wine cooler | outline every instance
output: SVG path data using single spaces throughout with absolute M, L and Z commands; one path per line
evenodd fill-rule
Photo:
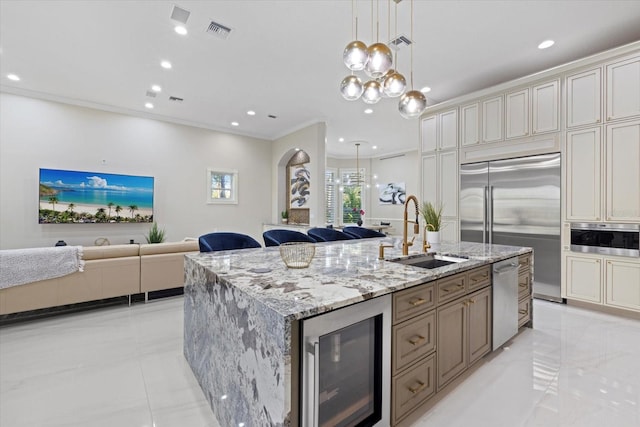
M 305 427 L 385 427 L 389 425 L 390 401 L 390 345 L 391 323 L 391 297 L 386 295 L 305 320 L 302 326 L 303 338 L 301 412 L 301 425 Z

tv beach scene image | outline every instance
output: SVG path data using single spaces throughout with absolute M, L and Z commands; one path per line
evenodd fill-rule
M 39 180 L 39 223 L 44 224 L 77 223 L 153 223 L 153 201 L 154 177 L 148 177 L 92 172 L 46 169 L 40 169 Z

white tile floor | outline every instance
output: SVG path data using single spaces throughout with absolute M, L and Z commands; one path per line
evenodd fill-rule
M 175 297 L 144 304 L 112 307 L 0 327 L 0 427 L 102 426 L 117 427 L 214 427 L 218 426 L 182 354 L 182 297 Z M 504 427 L 525 426 L 640 427 L 640 322 L 537 300 L 534 305 L 536 318 L 535 329 L 520 334 L 506 350 L 500 352 L 439 403 L 414 426 L 457 426 Z

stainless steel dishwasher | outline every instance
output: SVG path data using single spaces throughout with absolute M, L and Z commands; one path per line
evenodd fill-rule
M 511 338 L 517 334 L 518 328 L 518 258 L 514 257 L 493 264 L 493 351 L 500 347 Z

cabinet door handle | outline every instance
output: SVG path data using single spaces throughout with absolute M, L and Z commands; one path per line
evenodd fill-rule
M 426 337 L 419 335 L 416 336 L 407 340 L 410 344 L 414 345 L 414 346 L 424 341 Z
M 526 288 L 527 286 L 527 284 L 526 283 L 522 283 L 518 285 L 521 286 L 519 287 Z
M 460 289 L 461 289 L 465 286 L 463 284 L 459 284 L 449 288 L 442 288 L 443 291 L 448 293 L 449 292 L 454 291 Z
M 475 304 L 476 301 L 474 299 L 470 299 L 469 302 L 471 304 Z
M 519 310 L 519 314 L 524 315 L 526 315 L 528 312 L 528 310 L 521 310 L 523 309 Z
M 426 384 L 425 383 L 418 380 L 417 381 L 417 385 L 411 386 L 408 387 L 408 389 L 412 394 L 416 394 L 420 392 L 426 388 Z
M 421 298 L 417 298 L 409 301 L 409 305 L 410 304 L 415 307 L 418 306 L 419 306 L 427 302 L 425 299 Z
M 602 120 L 598 118 L 596 121 L 596 123 L 600 123 L 601 121 Z

